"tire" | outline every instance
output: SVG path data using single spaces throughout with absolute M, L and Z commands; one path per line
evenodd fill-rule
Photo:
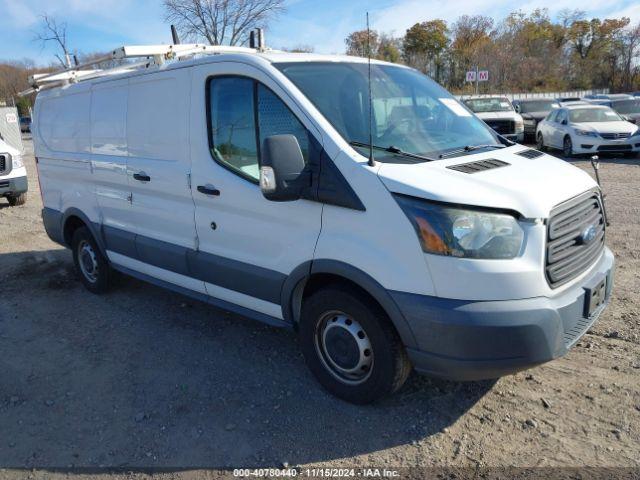
M 18 206 L 23 205 L 26 203 L 26 199 L 27 199 L 26 193 L 24 193 L 14 196 L 8 196 L 7 199 L 8 201 L 10 206 Z
M 536 148 L 541 151 L 545 151 L 546 150 L 546 146 L 544 144 L 544 139 L 542 133 L 539 132 L 537 135 L 536 140 Z
M 365 295 L 353 288 L 335 285 L 316 291 L 304 301 L 298 335 L 302 351 L 308 366 L 320 384 L 332 394 L 351 403 L 364 404 L 373 402 L 398 390 L 405 382 L 411 370 L 411 365 L 401 340 L 387 315 L 378 305 Z
M 110 282 L 112 274 L 108 261 L 101 252 L 95 240 L 87 227 L 80 227 L 74 233 L 72 239 L 72 250 L 74 263 L 79 276 L 85 287 L 91 292 L 97 294 L 104 293 L 109 290 Z
M 571 158 L 574 156 L 572 142 L 570 136 L 569 137 L 568 135 L 564 137 L 563 142 L 563 156 L 567 158 Z

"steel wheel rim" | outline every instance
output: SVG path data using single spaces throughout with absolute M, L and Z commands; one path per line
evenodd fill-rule
M 87 241 L 83 240 L 78 244 L 78 261 L 82 274 L 89 282 L 94 283 L 98 280 L 98 270 L 99 268 L 95 252 L 92 246 Z
M 322 315 L 317 325 L 314 337 L 314 342 L 317 353 L 327 371 L 340 382 L 351 385 L 356 385 L 364 382 L 370 377 L 374 362 L 374 354 L 370 339 L 361 324 L 350 316 L 340 311 L 329 311 Z

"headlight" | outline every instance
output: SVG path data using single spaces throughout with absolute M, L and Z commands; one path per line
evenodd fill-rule
M 12 156 L 12 168 L 16 169 L 19 168 L 24 167 L 24 163 L 21 156 L 19 155 L 15 156 Z
M 581 136 L 598 137 L 598 135 L 597 133 L 592 131 L 575 129 L 575 132 L 576 134 Z
M 633 137 L 638 136 L 640 136 L 640 128 L 638 128 L 632 135 Z
M 523 131 L 524 129 L 524 124 L 522 120 L 516 120 L 515 123 L 515 130 L 518 131 Z
M 510 259 L 518 255 L 523 244 L 524 233 L 518 221 L 511 215 L 478 208 L 466 209 L 439 204 L 407 196 L 395 195 L 396 199 L 416 230 L 424 252 L 441 255 L 482 259 Z

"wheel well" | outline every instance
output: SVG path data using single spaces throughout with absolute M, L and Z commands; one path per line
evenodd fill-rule
M 66 219 L 63 230 L 63 236 L 65 243 L 69 246 L 71 246 L 72 239 L 74 234 L 77 229 L 82 227 L 86 227 L 85 222 L 77 216 L 73 215 Z
M 317 273 L 311 275 L 306 281 L 301 283 L 294 293 L 292 300 L 293 302 L 294 321 L 297 325 L 300 319 L 300 312 L 304 299 L 321 289 L 330 286 L 339 286 L 342 288 L 354 290 L 368 299 L 381 309 L 383 312 L 387 313 L 381 304 L 369 292 L 353 281 L 337 274 L 323 273 Z

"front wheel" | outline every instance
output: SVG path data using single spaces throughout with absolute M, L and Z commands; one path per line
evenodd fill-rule
M 81 227 L 74 232 L 72 240 L 72 248 L 74 264 L 82 282 L 87 289 L 93 293 L 99 294 L 108 291 L 110 284 L 111 270 L 107 260 L 98 247 L 97 244 L 90 231 L 87 227 Z
M 539 132 L 537 135 L 536 142 L 536 146 L 538 150 L 542 151 L 546 150 L 545 144 L 544 143 L 544 139 L 542 133 Z
M 563 155 L 568 158 L 569 158 L 573 157 L 574 153 L 573 152 L 572 140 L 571 140 L 570 136 L 565 136 L 563 142 Z
M 18 195 L 12 196 L 8 196 L 7 199 L 9 203 L 10 206 L 17 206 L 24 205 L 26 202 L 26 193 L 23 193 Z
M 349 402 L 359 404 L 369 403 L 394 392 L 403 385 L 411 370 L 411 365 L 401 340 L 384 311 L 368 297 L 355 289 L 332 286 L 314 292 L 303 304 L 299 334 L 302 352 L 310 369 L 320 383 L 332 394 Z

